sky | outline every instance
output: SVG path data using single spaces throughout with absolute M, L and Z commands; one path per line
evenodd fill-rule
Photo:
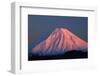
M 28 15 L 28 39 L 29 47 L 33 47 L 40 42 L 46 39 L 50 34 L 52 32 L 57 28 L 61 28 L 60 27 L 66 28 L 79 37 L 87 42 L 88 42 L 88 17 L 78 17 L 74 16 L 76 17 L 72 16 L 56 16 L 40 15 Z

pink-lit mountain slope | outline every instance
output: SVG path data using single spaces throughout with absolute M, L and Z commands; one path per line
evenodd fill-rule
M 75 35 L 67 29 L 65 28 L 56 28 L 50 35 L 47 39 L 41 42 L 33 48 L 32 47 L 32 52 L 33 54 L 44 55 L 50 55 L 63 54 L 63 53 L 68 51 L 75 50 L 86 49 L 87 47 L 87 42 L 86 42 Z

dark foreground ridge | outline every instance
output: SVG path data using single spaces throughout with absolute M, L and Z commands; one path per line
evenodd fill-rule
M 73 51 L 65 52 L 65 53 L 60 55 L 46 56 L 39 56 L 31 54 L 28 55 L 28 59 L 29 61 L 40 60 L 50 60 L 63 59 L 75 59 L 88 58 L 88 52 L 86 51 L 87 52 L 83 52 L 79 50 L 71 50 Z

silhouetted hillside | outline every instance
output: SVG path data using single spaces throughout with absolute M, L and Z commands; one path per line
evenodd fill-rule
M 62 59 L 77 59 L 84 58 L 88 58 L 88 52 L 85 51 L 85 52 L 78 50 L 72 50 L 70 51 L 63 53 L 65 54 L 54 55 L 50 56 L 52 55 L 42 56 L 40 56 L 33 54 L 30 53 L 28 57 L 29 62 L 30 61 L 35 60 L 49 60 Z

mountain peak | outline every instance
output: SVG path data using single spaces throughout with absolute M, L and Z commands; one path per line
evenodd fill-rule
M 53 31 L 56 32 L 67 30 L 66 31 L 69 29 L 61 28 L 57 28 Z
M 59 54 L 63 53 L 67 51 L 74 50 L 86 49 L 87 47 L 87 42 L 86 42 L 78 37 L 67 29 L 65 28 L 56 28 L 50 35 L 47 39 L 41 42 L 32 49 L 32 51 L 34 54 L 45 55 L 50 54 L 48 55 L 52 54 L 51 55 L 55 54 Z

